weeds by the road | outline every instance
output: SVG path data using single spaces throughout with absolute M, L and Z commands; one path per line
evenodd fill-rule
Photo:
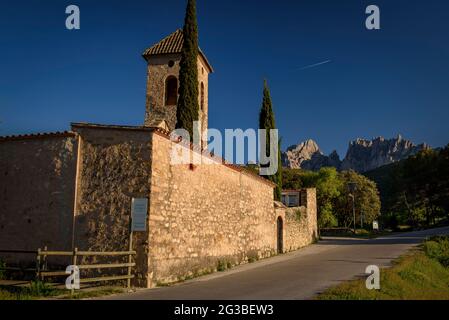
M 95 287 L 78 290 L 72 295 L 70 291 L 65 289 L 58 289 L 51 285 L 38 281 L 34 281 L 27 285 L 0 285 L 0 300 L 26 300 L 49 299 L 83 299 L 104 296 L 114 294 L 123 293 L 125 289 L 117 287 Z
M 413 251 L 397 260 L 392 268 L 382 269 L 380 275 L 380 290 L 368 290 L 365 285 L 365 279 L 351 281 L 343 283 L 327 290 L 317 297 L 318 299 L 325 300 L 385 300 L 389 299 L 398 300 L 414 300 L 449 299 L 449 259 L 449 237 L 434 237 L 425 242 L 422 247 Z
M 92 290 L 76 291 L 73 295 L 69 294 L 66 294 L 57 298 L 61 299 L 85 299 L 97 297 L 106 296 L 114 294 L 124 293 L 126 291 L 125 290 L 121 288 L 117 288 L 113 287 L 115 288 L 104 288 Z
M 431 238 L 425 242 L 423 247 L 425 252 L 427 256 L 440 262 L 444 267 L 449 267 L 449 237 L 436 236 Z
M 32 281 L 29 286 L 0 285 L 0 300 L 29 300 L 38 299 L 55 296 L 62 294 L 65 291 L 58 289 L 56 289 L 42 282 L 38 281 Z

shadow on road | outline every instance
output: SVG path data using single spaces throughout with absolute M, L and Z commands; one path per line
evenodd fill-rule
M 418 244 L 422 243 L 425 239 L 431 236 L 438 234 L 449 234 L 449 227 L 444 227 L 442 228 L 431 229 L 412 232 L 408 232 L 403 234 L 394 234 L 387 236 L 382 236 L 378 238 L 370 239 L 357 238 L 339 237 L 323 237 L 321 241 L 317 242 L 321 245 L 377 245 L 400 244 Z

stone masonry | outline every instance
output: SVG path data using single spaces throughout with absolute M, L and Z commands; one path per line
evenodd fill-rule
M 76 162 L 77 141 L 74 133 L 67 132 L 36 136 L 22 136 L 0 139 L 0 250 L 35 250 L 46 245 L 63 250 L 71 249 L 71 241 Z M 35 256 L 21 256 L 19 260 L 35 259 Z M 6 261 L 15 260 L 12 256 L 2 256 Z
M 233 169 L 218 162 L 194 166 L 186 165 L 170 165 L 171 142 L 165 137 L 155 134 L 153 138 L 153 148 L 150 209 L 150 273 L 151 284 L 174 281 L 195 274 L 199 274 L 215 270 L 219 261 L 234 265 L 248 261 L 249 257 L 257 258 L 268 257 L 276 252 L 276 220 L 273 202 L 273 184 L 259 177 L 246 172 Z
M 160 121 L 165 120 L 168 125 L 170 130 L 174 130 L 176 123 L 176 112 L 177 106 L 174 104 L 165 104 L 167 92 L 166 81 L 169 77 L 175 77 L 179 82 L 179 74 L 183 37 L 182 30 L 178 29 L 160 42 L 145 50 L 143 56 L 147 62 L 147 86 L 146 101 L 145 126 L 157 126 Z M 200 107 L 199 114 L 199 121 L 201 125 L 202 134 L 207 136 L 208 122 L 208 81 L 209 75 L 213 70 L 202 51 L 200 49 L 197 61 L 198 69 L 198 91 L 199 95 L 198 99 Z
M 4 137 L 0 137 L 0 250 L 35 250 L 47 246 L 49 250 L 129 251 L 129 230 L 132 198 L 148 198 L 147 231 L 133 233 L 133 249 L 137 252 L 134 285 L 141 287 L 151 287 L 214 271 L 220 268 L 245 263 L 302 247 L 315 241 L 317 233 L 316 189 L 306 189 L 301 192 L 301 208 L 288 208 L 273 200 L 273 183 L 241 167 L 227 164 L 220 159 L 207 153 L 205 145 L 192 147 L 189 143 L 170 141 L 168 129 L 173 129 L 176 121 L 176 105 L 167 105 L 166 90 L 175 93 L 165 79 L 178 78 L 182 32 L 178 30 L 144 52 L 148 66 L 146 117 L 144 126 L 125 126 L 73 123 L 70 132 Z M 200 119 L 205 134 L 208 128 L 208 76 L 212 69 L 201 49 L 198 58 L 198 77 L 200 88 Z M 172 163 L 172 157 L 174 148 L 194 160 L 202 157 L 203 162 Z M 0 254 L 0 258 L 10 263 L 32 262 L 36 257 Z M 80 262 L 97 263 L 117 262 L 92 259 Z
M 293 251 L 308 245 L 316 241 L 318 237 L 317 230 L 317 217 L 316 194 L 316 188 L 301 189 L 301 207 L 285 208 L 284 211 L 285 222 L 284 239 L 284 252 Z M 276 209 L 278 210 L 282 211 L 282 209 Z
M 282 237 L 284 252 L 297 249 L 314 241 L 317 233 L 315 189 L 307 189 L 302 194 L 307 198 L 300 201 L 307 206 L 296 208 L 274 207 L 272 183 L 238 167 L 222 164 L 220 159 L 208 157 L 210 162 L 196 165 L 182 164 L 171 164 L 170 159 L 173 144 L 164 130 L 144 127 L 107 126 L 87 124 L 73 124 L 71 132 L 63 136 L 4 141 L 0 143 L 2 154 L 0 166 L 5 177 L 0 186 L 2 191 L 0 249 L 34 250 L 46 246 L 52 250 L 71 250 L 72 218 L 75 222 L 75 246 L 81 250 L 109 251 L 128 250 L 129 222 L 132 197 L 149 198 L 148 231 L 134 234 L 134 248 L 137 252 L 135 285 L 149 287 L 216 270 L 219 263 L 234 265 L 273 255 L 278 251 L 277 217 L 281 217 L 283 224 Z M 181 147 L 191 154 L 200 154 L 186 145 Z
M 129 231 L 131 198 L 148 198 L 150 194 L 152 135 L 151 130 L 147 128 L 124 128 L 113 126 L 88 126 L 80 124 L 75 124 L 71 127 L 80 137 L 80 155 L 78 171 L 77 195 L 75 217 L 75 246 L 81 250 L 104 251 L 127 251 L 129 247 Z M 146 286 L 147 271 L 148 239 L 148 233 L 135 233 L 134 238 L 134 248 L 137 252 L 136 285 Z M 89 261 L 93 264 L 97 261 Z

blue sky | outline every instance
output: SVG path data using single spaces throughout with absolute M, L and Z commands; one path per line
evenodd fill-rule
M 283 139 L 283 148 L 309 138 L 315 139 L 326 154 L 336 149 L 343 158 L 349 141 L 358 137 L 369 138 L 378 136 L 393 137 L 399 133 L 417 143 L 426 142 L 433 146 L 441 146 L 449 143 L 449 26 L 447 22 L 449 2 L 442 0 L 370 0 L 327 0 L 244 0 L 198 0 L 200 45 L 215 69 L 209 83 L 209 126 L 220 129 L 257 127 L 264 77 L 269 81 L 278 128 Z M 99 123 L 141 125 L 144 119 L 146 66 L 140 54 L 146 48 L 182 26 L 186 0 L 75 1 L 53 0 L 40 1 L 2 0 L 0 4 L 0 135 L 27 133 L 68 129 L 70 122 L 82 121 Z M 370 4 L 379 5 L 381 12 L 381 31 L 368 31 L 365 27 L 365 8 Z M 71 4 L 79 5 L 81 12 L 81 31 L 65 30 L 65 7 Z M 329 60 L 331 61 L 308 69 L 303 67 Z

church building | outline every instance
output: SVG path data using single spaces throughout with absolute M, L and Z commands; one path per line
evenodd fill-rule
M 317 234 L 316 189 L 306 189 L 299 192 L 298 207 L 288 208 L 273 199 L 273 183 L 239 166 L 227 164 L 213 155 L 207 155 L 211 163 L 196 165 L 170 163 L 170 154 L 175 144 L 191 154 L 198 154 L 206 147 L 198 148 L 170 140 L 170 131 L 175 128 L 183 31 L 177 30 L 143 52 L 143 56 L 147 64 L 147 85 L 145 117 L 142 126 L 131 126 L 85 123 L 72 123 L 70 131 L 0 137 L 0 250 L 35 250 L 46 247 L 50 250 L 67 250 L 102 251 L 127 250 L 129 245 L 129 226 L 133 199 L 146 199 L 148 204 L 144 231 L 133 232 L 133 249 L 137 252 L 133 284 L 142 287 L 150 287 L 217 270 L 219 264 L 236 265 L 300 248 L 315 241 Z M 203 132 L 207 132 L 209 111 L 213 112 L 208 103 L 209 76 L 214 70 L 202 50 L 198 52 L 199 114 Z M 18 263 L 31 258 L 0 254 L 0 258 L 11 263 Z

